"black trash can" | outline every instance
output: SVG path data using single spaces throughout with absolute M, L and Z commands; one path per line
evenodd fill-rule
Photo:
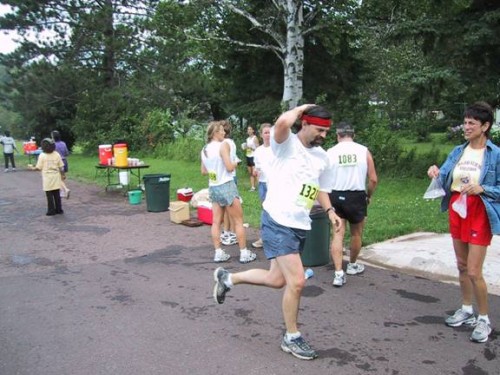
M 170 174 L 147 174 L 143 176 L 146 199 L 147 211 L 152 212 L 159 212 L 168 211 L 169 206 L 170 184 Z
M 303 265 L 307 267 L 326 265 L 330 263 L 330 243 L 331 223 L 326 212 L 319 206 L 315 206 L 311 211 L 310 215 L 311 221 L 311 230 L 307 232 L 304 248 L 301 257 Z

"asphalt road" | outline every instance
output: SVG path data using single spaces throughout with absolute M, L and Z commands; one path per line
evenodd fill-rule
M 336 289 L 331 286 L 331 266 L 316 267 L 304 290 L 300 315 L 300 329 L 320 355 L 315 361 L 301 361 L 281 351 L 279 346 L 283 328 L 281 312 L 281 291 L 249 286 L 237 286 L 228 294 L 224 305 L 216 305 L 212 299 L 212 273 L 216 266 L 212 261 L 209 226 L 190 228 L 170 223 L 168 212 L 148 213 L 145 202 L 130 206 L 128 199 L 117 193 L 105 193 L 102 188 L 70 181 L 71 199 L 63 202 L 64 215 L 45 217 L 46 205 L 39 172 L 0 173 L 0 375 L 55 375 L 220 374 L 466 374 L 500 374 L 500 341 L 495 330 L 487 344 L 473 344 L 468 339 L 470 331 L 464 328 L 452 329 L 443 325 L 443 317 L 460 305 L 458 286 L 368 266 L 363 275 L 351 277 L 343 288 Z M 234 257 L 226 266 L 230 271 L 258 267 L 267 268 L 267 262 L 260 253 L 258 262 L 246 265 L 238 264 L 236 245 L 228 249 Z M 500 321 L 500 298 L 490 295 L 492 325 Z M 257 239 L 256 230 L 248 229 L 248 242 Z

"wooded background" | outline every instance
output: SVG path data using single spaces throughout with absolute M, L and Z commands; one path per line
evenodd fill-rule
M 433 131 L 442 131 L 461 123 L 464 106 L 478 100 L 484 100 L 497 107 L 500 102 L 500 2 L 493 0 L 220 0 L 152 1 L 104 0 L 16 0 L 0 2 L 13 10 L 0 18 L 0 29 L 17 31 L 20 43 L 15 51 L 0 56 L 1 100 L 0 124 L 2 131 L 9 129 L 18 139 L 43 138 L 56 128 L 71 147 L 76 141 L 83 149 L 94 153 L 98 145 L 125 139 L 132 150 L 152 150 L 180 138 L 202 138 L 207 121 L 230 117 L 240 133 L 248 125 L 274 121 L 282 110 L 304 102 L 321 104 L 333 112 L 335 121 L 349 120 L 359 129 L 382 128 L 414 135 L 423 140 Z

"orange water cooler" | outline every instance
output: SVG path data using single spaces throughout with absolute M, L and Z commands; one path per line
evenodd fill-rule
M 115 165 L 118 167 L 127 167 L 128 165 L 128 152 L 127 145 L 125 144 L 115 144 L 113 148 L 114 150 Z

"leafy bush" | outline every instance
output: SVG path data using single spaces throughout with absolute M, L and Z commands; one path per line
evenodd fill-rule
M 174 140 L 173 121 L 173 117 L 170 110 L 155 109 L 146 114 L 146 115 L 140 124 L 140 130 L 143 135 L 143 141 L 140 146 L 142 149 L 151 149 L 163 143 L 167 143 Z
M 156 148 L 154 153 L 155 157 L 162 159 L 185 161 L 193 162 L 200 161 L 200 152 L 205 143 L 202 139 L 196 139 L 192 137 L 188 137 L 184 138 L 178 138 L 173 142 L 163 144 Z
M 493 126 L 490 131 L 490 140 L 498 146 L 500 146 L 500 127 L 496 126 Z
M 197 123 L 196 120 L 189 118 L 187 114 L 183 113 L 174 116 L 169 109 L 154 109 L 142 115 L 129 115 L 125 114 L 106 124 L 101 127 L 97 127 L 91 137 L 87 137 L 79 143 L 85 153 L 90 154 L 101 144 L 113 144 L 119 142 L 127 142 L 129 150 L 148 155 L 152 154 L 152 149 L 157 156 L 171 155 L 173 157 L 179 154 L 179 145 L 187 142 L 176 143 L 178 139 L 187 138 L 194 140 L 202 140 L 204 136 L 205 127 Z M 175 157 L 176 160 L 188 160 L 185 155 L 180 158 Z M 187 152 L 181 152 L 182 155 Z M 186 151 L 190 151 L 189 147 Z
M 126 142 L 129 150 L 136 151 L 140 148 L 136 146 L 142 143 L 142 134 L 140 130 L 140 119 L 136 116 L 123 116 L 113 123 L 109 129 L 96 129 L 92 136 L 92 137 L 87 136 L 82 140 L 78 144 L 86 155 L 95 153 L 99 145 L 104 144 L 112 144 Z
M 426 118 L 419 118 L 417 119 L 409 119 L 405 121 L 401 121 L 404 123 L 404 128 L 410 129 L 415 136 L 417 142 L 428 142 L 430 137 L 430 132 L 432 128 L 432 121 Z
M 357 140 L 369 148 L 373 156 L 376 166 L 377 172 L 382 175 L 394 177 L 411 177 L 422 178 L 426 176 L 426 171 L 429 166 L 433 164 L 441 164 L 447 156 L 439 150 L 437 146 L 433 146 L 428 152 L 422 153 L 418 153 L 416 148 L 406 150 L 400 146 L 400 133 L 389 130 L 388 126 L 383 122 L 376 122 L 358 133 Z
M 455 143 L 461 143 L 464 141 L 463 130 L 463 124 L 459 124 L 457 125 L 448 127 L 447 130 L 447 139 L 452 142 Z

